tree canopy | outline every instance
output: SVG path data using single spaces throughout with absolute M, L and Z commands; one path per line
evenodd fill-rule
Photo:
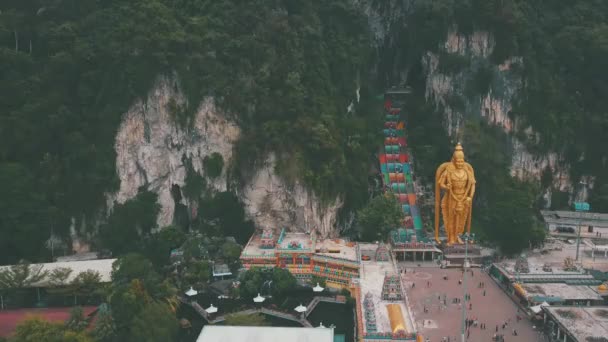
M 243 127 L 244 136 L 237 150 L 237 173 L 245 173 L 270 150 L 282 155 L 280 172 L 288 178 L 302 180 L 325 199 L 344 193 L 348 203 L 361 205 L 360 194 L 366 191 L 367 179 L 364 171 L 375 144 L 367 143 L 377 134 L 371 113 L 357 112 L 347 116 L 346 109 L 357 98 L 356 91 L 364 85 L 370 52 L 369 35 L 365 18 L 348 0 L 279 1 L 191 0 L 76 1 L 8 0 L 2 3 L 0 24 L 0 208 L 5 215 L 0 220 L 0 263 L 12 263 L 24 257 L 36 260 L 48 258 L 46 250 L 40 247 L 52 232 L 67 239 L 72 218 L 79 227 L 91 228 L 105 204 L 106 194 L 117 189 L 114 143 L 116 130 L 125 112 L 135 99 L 146 94 L 160 75 L 179 78 L 179 83 L 188 100 L 186 106 L 175 112 L 175 120 L 187 130 L 201 100 L 209 95 Z M 136 216 L 134 203 L 116 206 L 113 216 L 100 231 L 108 230 L 103 242 L 123 254 L 125 245 L 111 239 L 113 232 L 121 230 L 147 229 L 147 213 L 129 222 L 123 215 Z M 217 156 L 211 156 L 204 165 L 212 177 L 227 167 Z M 196 183 L 187 195 L 195 197 L 203 185 Z M 368 96 L 364 87 L 359 91 L 362 99 Z M 200 180 L 191 175 L 190 185 Z M 352 170 L 345 175 L 338 170 Z
M 357 223 L 359 230 L 361 241 L 385 241 L 390 231 L 397 228 L 401 227 L 403 223 L 404 217 L 403 213 L 398 202 L 392 193 L 389 193 L 375 197 L 371 200 L 367 206 L 359 210 L 357 214 Z

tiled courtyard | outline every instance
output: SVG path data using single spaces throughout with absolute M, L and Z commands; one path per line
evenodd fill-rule
M 441 342 L 444 337 L 450 337 L 451 342 L 460 341 L 462 309 L 461 304 L 453 303 L 453 298 L 461 298 L 462 304 L 463 285 L 459 285 L 459 281 L 462 277 L 462 269 L 418 268 L 407 269 L 407 273 L 400 274 L 404 280 L 418 330 L 426 338 L 433 342 Z M 513 341 L 530 342 L 543 341 L 537 330 L 533 329 L 532 323 L 526 319 L 517 322 L 518 309 L 514 302 L 495 284 L 488 274 L 484 273 L 479 269 L 473 269 L 473 276 L 468 272 L 466 278 L 467 291 L 471 297 L 471 301 L 467 302 L 466 313 L 467 317 L 486 324 L 487 328 L 483 331 L 479 326 L 470 328 L 470 334 L 467 341 L 474 342 L 492 341 L 498 324 L 498 333 L 504 335 L 504 340 L 509 342 Z M 486 295 L 482 296 L 484 289 L 478 288 L 479 282 L 485 282 Z M 502 326 L 505 321 L 509 323 L 503 331 Z M 518 336 L 513 336 L 513 329 L 517 330 Z M 472 302 L 472 311 L 467 307 Z M 444 276 L 448 276 L 448 280 L 443 280 Z M 416 287 L 411 288 L 414 282 Z M 426 282 L 431 282 L 429 287 Z M 428 311 L 424 312 L 425 306 Z

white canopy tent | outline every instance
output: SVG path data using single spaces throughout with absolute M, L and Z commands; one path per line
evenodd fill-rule
M 258 292 L 258 296 L 253 299 L 253 301 L 256 303 L 260 303 L 264 302 L 266 298 L 262 297 Z
M 184 293 L 189 297 L 197 295 L 198 293 L 197 291 L 192 288 L 194 287 L 190 287 L 190 289 Z

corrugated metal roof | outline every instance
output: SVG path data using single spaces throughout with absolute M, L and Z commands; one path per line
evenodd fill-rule
M 212 326 L 208 325 L 203 327 L 203 329 L 196 342 L 283 342 L 287 341 L 292 342 L 334 342 L 334 337 L 333 329 L 327 328 L 309 328 L 287 327 L 257 327 L 235 326 Z

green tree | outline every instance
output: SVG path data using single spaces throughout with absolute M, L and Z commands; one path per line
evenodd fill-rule
M 78 274 L 71 283 L 71 287 L 73 292 L 75 305 L 78 301 L 78 297 L 89 297 L 99 292 L 101 279 L 101 275 L 96 271 L 88 270 Z
M 74 331 L 67 329 L 62 323 L 53 323 L 37 318 L 33 318 L 24 321 L 17 326 L 14 335 L 11 339 L 11 342 L 35 342 L 39 341 L 58 342 L 93 342 L 93 339 L 90 338 L 87 333 Z
M 144 310 L 133 319 L 130 329 L 130 336 L 129 340 L 134 341 L 145 341 L 158 342 L 175 341 L 178 330 L 178 322 L 174 314 L 166 303 L 153 302 L 147 305 Z
M 193 261 L 187 263 L 184 271 L 184 275 L 183 280 L 190 286 L 196 284 L 199 289 L 205 286 L 211 277 L 211 267 L 209 261 Z
M 214 151 L 210 156 L 206 156 L 203 160 L 203 166 L 205 171 L 205 175 L 211 178 L 216 178 L 221 175 L 224 165 L 224 163 L 222 155 Z
M 473 213 L 473 229 L 489 242 L 496 245 L 506 254 L 514 254 L 529 246 L 543 240 L 544 236 L 540 231 L 539 223 L 536 217 L 536 207 L 537 199 L 535 195 L 538 189 L 536 186 L 512 178 L 507 170 L 510 162 L 507 137 L 496 128 L 474 121 L 466 122 L 464 131 L 463 144 L 467 161 L 473 165 L 477 182 Z
M 91 333 L 95 340 L 99 342 L 108 342 L 113 341 L 116 335 L 116 327 L 111 312 L 108 308 L 107 304 L 102 304 L 97 315 L 97 318 L 95 322 L 94 328 Z
M 0 153 L 0 211 L 6 214 L 0 220 L 0 264 L 8 264 L 15 263 L 24 258 L 32 260 L 42 257 L 44 241 L 48 238 L 50 231 L 46 230 L 42 231 L 40 227 L 48 227 L 46 221 L 48 208 L 44 204 L 44 199 L 36 189 L 37 187 L 35 177 L 25 165 L 17 163 L 4 163 Z
M 158 269 L 169 264 L 170 253 L 174 249 L 181 247 L 186 240 L 186 235 L 180 227 L 174 226 L 169 226 L 163 228 L 158 232 L 151 235 L 145 242 L 143 250 L 144 255 L 152 262 L 154 266 Z
M 357 212 L 357 222 L 362 241 L 384 241 L 387 237 L 390 230 L 395 229 L 401 226 L 403 221 L 403 214 L 397 201 L 392 194 L 388 193 L 387 194 L 373 198 L 368 205 Z
M 295 289 L 297 285 L 297 281 L 293 274 L 287 270 L 278 267 L 272 269 L 272 282 L 273 280 L 272 289 L 273 296 L 281 298 L 285 298 L 289 292 Z
M 232 314 L 226 316 L 226 325 L 231 326 L 265 326 L 269 325 L 265 318 L 263 314 L 252 314 L 248 315 L 242 314 Z
M 229 266 L 232 272 L 235 272 L 239 268 L 240 262 L 241 247 L 237 244 L 232 242 L 225 242 L 221 247 L 221 255 L 223 259 Z
M 87 319 L 84 317 L 84 313 L 82 307 L 78 306 L 74 306 L 70 311 L 70 315 L 68 319 L 65 324 L 67 328 L 73 331 L 81 331 L 85 329 L 88 325 Z
M 115 254 L 125 254 L 131 251 L 137 250 L 143 246 L 137 244 L 141 239 L 142 235 L 148 235 L 153 227 L 156 225 L 156 219 L 161 206 L 157 203 L 157 195 L 148 191 L 143 191 L 138 194 L 136 198 L 127 201 L 123 204 L 116 204 L 108 220 L 107 224 L 100 228 L 100 236 L 103 246 L 109 249 Z
M 308 282 L 311 287 L 315 287 L 318 283 L 320 286 L 325 288 L 326 286 L 326 279 L 325 277 L 321 277 L 314 275 L 313 275 L 309 282 Z
M 245 272 L 241 279 L 240 291 L 240 296 L 244 298 L 254 298 L 261 290 L 264 283 L 270 284 L 270 291 L 273 297 L 280 298 L 285 298 L 289 292 L 295 289 L 297 285 L 297 281 L 293 275 L 287 270 L 279 268 L 273 268 L 272 270 L 268 270 L 259 268 L 252 268 Z M 265 287 L 263 291 L 267 291 Z
M 132 287 L 134 281 L 141 285 L 146 294 L 156 299 L 161 299 L 167 294 L 167 290 L 160 276 L 155 270 L 151 262 L 139 254 L 132 253 L 117 259 L 112 266 L 112 283 L 116 289 L 122 286 Z
M 5 296 L 10 296 L 16 299 L 20 299 L 18 295 L 20 291 L 46 279 L 48 272 L 43 269 L 42 265 L 32 265 L 25 263 L 20 263 L 18 264 L 0 269 L 0 302 L 2 302 L 2 306 L 4 306 L 4 302 Z

